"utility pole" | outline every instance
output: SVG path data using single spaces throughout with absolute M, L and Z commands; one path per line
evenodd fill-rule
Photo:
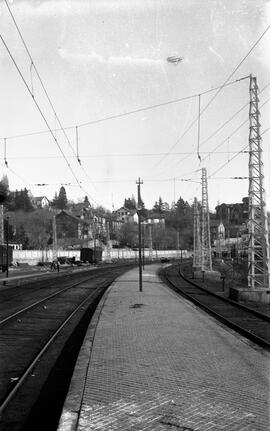
M 8 279 L 9 275 L 9 217 L 7 217 L 6 224 L 6 230 L 7 228 L 6 235 L 6 276 Z
M 136 182 L 138 191 L 138 203 L 137 207 L 138 221 L 138 226 L 139 246 L 139 291 L 142 292 L 142 255 L 141 250 L 142 246 L 141 229 L 141 209 L 142 209 L 141 205 L 141 201 L 140 188 L 141 184 L 143 184 L 143 180 L 142 182 L 139 176 L 138 182 L 137 180 Z
M 211 247 L 210 226 L 209 211 L 208 200 L 208 196 L 207 175 L 206 168 L 202 168 L 202 211 L 201 234 L 201 265 L 202 271 L 208 270 L 212 271 L 212 264 Z
M 52 221 L 53 227 L 52 225 L 53 229 L 53 261 L 56 260 L 57 260 L 57 239 L 56 222 L 56 217 L 57 216 L 53 215 L 53 223 Z
M 107 257 L 110 261 L 111 257 L 111 247 L 112 249 L 110 238 L 110 225 L 108 220 L 106 223 L 106 231 L 107 247 Z
M 193 220 L 194 218 L 193 226 L 194 230 L 193 247 L 193 266 L 194 270 L 201 268 L 202 261 L 201 256 L 201 239 L 200 235 L 201 231 L 200 226 L 200 217 L 197 198 L 195 196 L 194 200 L 193 209 Z
M 181 257 L 179 256 L 180 244 L 180 236 L 179 231 L 176 231 L 176 242 L 177 254 L 177 258 Z
M 268 231 L 266 209 L 263 168 L 261 142 L 260 127 L 259 119 L 260 115 L 258 104 L 258 89 L 256 77 L 250 76 L 250 80 L 249 93 L 250 97 L 249 120 L 249 211 L 249 220 L 248 224 L 249 234 L 248 259 L 248 287 L 252 289 L 261 288 L 269 288 L 269 250 Z
M 148 224 L 149 230 L 149 257 L 152 262 L 153 256 L 153 249 L 152 232 L 152 224 L 150 223 Z
M 0 205 L 0 244 L 3 245 L 4 245 L 4 206 L 2 205 Z

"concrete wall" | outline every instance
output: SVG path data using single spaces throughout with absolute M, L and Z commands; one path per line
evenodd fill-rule
M 30 265 L 35 265 L 39 262 L 51 262 L 53 259 L 53 250 L 13 250 L 13 262 L 26 263 Z M 114 259 L 112 260 L 123 259 L 138 259 L 138 251 L 129 249 L 105 249 L 103 252 L 103 261 Z M 180 252 L 176 250 L 153 250 L 152 255 L 153 259 L 158 259 L 161 257 L 176 258 L 180 258 Z M 80 250 L 57 250 L 57 257 L 64 256 L 72 258 L 74 255 L 76 260 L 80 260 Z M 148 258 L 150 254 L 148 248 L 144 252 L 145 257 Z M 187 252 L 183 249 L 182 256 L 187 258 Z

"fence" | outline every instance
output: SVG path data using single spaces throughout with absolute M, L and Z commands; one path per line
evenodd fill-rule
M 37 265 L 38 262 L 51 262 L 53 259 L 53 250 L 13 250 L 13 262 L 26 263 L 30 265 Z M 103 261 L 123 259 L 137 260 L 139 255 L 138 250 L 126 249 L 107 249 L 105 248 L 103 252 Z M 144 254 L 145 258 L 160 259 L 161 257 L 176 258 L 180 258 L 182 252 L 182 257 L 188 257 L 188 253 L 185 249 L 180 252 L 179 250 L 153 250 L 151 253 L 149 249 L 145 249 Z M 57 256 L 59 257 L 63 256 L 71 258 L 75 256 L 75 260 L 80 260 L 80 250 L 57 250 Z

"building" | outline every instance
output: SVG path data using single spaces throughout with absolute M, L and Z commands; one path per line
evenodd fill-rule
M 69 212 L 74 215 L 74 216 L 84 220 L 90 221 L 92 215 L 92 211 L 91 207 L 89 203 L 81 202 L 83 203 L 78 203 L 72 204 L 69 208 Z
M 243 250 L 248 247 L 246 238 L 248 230 L 247 224 L 249 215 L 249 201 L 248 197 L 243 198 L 241 203 L 237 203 L 229 204 L 223 203 L 217 206 L 215 214 L 210 214 L 210 221 L 211 243 L 218 255 L 222 253 L 230 253 L 235 250 Z M 221 226 L 222 228 L 222 238 L 221 235 Z
M 113 213 L 116 215 L 116 220 L 119 221 L 126 223 L 138 223 L 138 218 L 137 211 L 136 209 L 132 210 L 127 208 L 123 206 L 124 207 L 122 207 Z
M 50 205 L 50 203 L 46 196 L 40 196 L 38 197 L 33 197 L 31 198 L 32 204 L 34 208 L 48 208 Z
M 238 203 L 228 204 L 223 203 L 215 208 L 216 210 L 216 219 L 223 222 L 224 226 L 228 228 L 229 227 L 233 228 L 234 226 L 238 226 L 242 225 L 247 222 L 249 214 L 249 201 L 248 197 L 242 198 L 242 203 Z
M 73 215 L 73 214 L 67 211 L 63 210 L 55 216 L 56 223 L 57 240 L 58 239 L 72 238 L 77 239 L 86 239 L 89 235 L 90 227 L 89 223 L 82 219 Z
M 150 212 L 149 212 L 147 216 L 147 217 L 144 218 L 144 223 L 149 224 L 156 226 L 164 227 L 165 229 L 165 218 L 164 214 L 158 214 Z

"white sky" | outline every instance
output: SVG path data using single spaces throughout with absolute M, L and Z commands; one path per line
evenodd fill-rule
M 261 0 L 77 0 L 33 1 L 12 0 L 9 4 L 64 128 L 74 126 L 153 105 L 196 94 L 223 84 L 228 77 L 270 23 L 270 2 Z M 200 200 L 200 169 L 205 166 L 209 176 L 248 144 L 249 121 L 234 134 L 235 129 L 248 118 L 248 106 L 244 109 L 212 138 L 202 143 L 248 101 L 249 80 L 247 79 L 222 90 L 201 117 L 201 164 L 197 156 L 197 123 L 180 139 L 198 113 L 198 97 L 130 115 L 78 128 L 79 136 L 79 154 L 83 169 L 79 165 L 63 133 L 57 131 L 57 138 L 77 178 L 93 200 L 94 205 L 100 204 L 109 209 L 120 207 L 126 197 L 137 194 L 136 180 L 140 177 L 145 181 L 140 192 L 147 207 L 151 207 L 160 195 L 169 204 L 180 196 L 191 203 L 196 195 Z M 35 196 L 45 195 L 51 199 L 64 183 L 68 198 L 76 200 L 85 196 L 85 192 L 80 189 L 52 137 L 49 133 L 11 139 L 11 136 L 47 130 L 43 120 L 0 40 L 0 153 L 2 173 L 8 175 L 11 189 L 28 187 Z M 212 210 L 218 202 L 239 202 L 248 192 L 248 180 L 229 180 L 231 176 L 248 176 L 248 154 L 241 154 L 209 179 L 209 203 Z M 231 79 L 239 79 L 252 73 L 256 76 L 261 90 L 270 82 L 270 29 Z M 4 1 L 0 5 L 0 32 L 31 88 L 30 62 Z M 34 95 L 52 129 L 56 125 L 54 115 L 47 102 L 34 71 L 32 77 Z M 263 158 L 265 166 L 265 188 L 269 190 L 269 131 L 263 135 Z M 270 126 L 270 100 L 261 110 L 261 132 Z M 76 135 L 74 127 L 66 131 L 76 154 Z M 184 57 L 180 64 L 167 63 L 166 58 L 173 55 Z M 260 95 L 261 105 L 270 98 L 270 85 Z M 213 96 L 213 92 L 201 97 L 202 109 Z M 7 169 L 4 163 L 4 137 L 7 137 Z M 38 183 L 49 184 L 43 187 L 33 186 Z

